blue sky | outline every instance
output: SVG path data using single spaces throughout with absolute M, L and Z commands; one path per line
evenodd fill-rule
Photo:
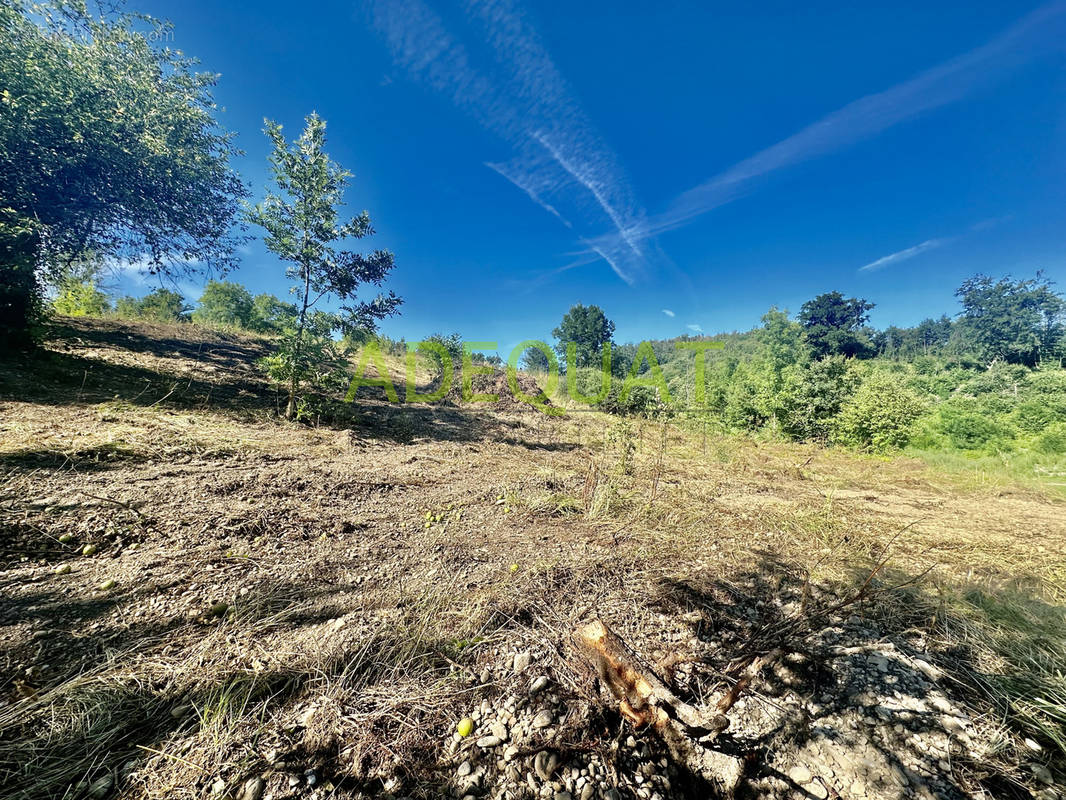
M 706 4 L 697 2 L 385 0 L 307 4 L 140 0 L 135 7 L 175 23 L 173 44 L 222 75 L 215 94 L 246 155 L 237 165 L 258 199 L 268 182 L 263 117 L 276 119 L 295 137 L 312 109 L 328 120 L 329 152 L 356 176 L 347 194 L 352 213 L 368 209 L 379 233 L 366 244 L 393 250 L 398 267 L 388 285 L 406 299 L 400 316 L 382 324 L 386 334 L 414 339 L 435 331 L 460 330 L 467 339 L 499 341 L 502 352 L 523 338 L 546 338 L 571 303 L 598 303 L 616 323 L 619 341 L 751 328 L 771 304 L 797 311 L 806 298 L 834 289 L 876 301 L 873 323 L 906 325 L 956 308 L 952 290 L 974 271 L 1031 275 L 1037 268 L 1066 283 L 1066 0 L 1042 5 L 1015 2 Z M 285 293 L 283 267 L 255 242 L 234 277 L 256 292 Z

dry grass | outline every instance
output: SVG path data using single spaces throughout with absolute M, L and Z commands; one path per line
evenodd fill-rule
M 530 412 L 358 404 L 343 429 L 289 425 L 272 417 L 271 387 L 243 369 L 230 348 L 262 346 L 200 333 L 195 346 L 169 343 L 178 334 L 146 329 L 104 333 L 87 324 L 83 338 L 43 380 L 55 391 L 0 399 L 0 507 L 4 512 L 4 582 L 16 609 L 2 618 L 8 703 L 0 708 L 0 773 L 11 796 L 50 798 L 109 779 L 126 795 L 201 796 L 217 787 L 232 794 L 250 776 L 274 770 L 277 798 L 289 791 L 282 775 L 311 766 L 339 792 L 387 790 L 395 774 L 416 774 L 428 797 L 445 781 L 436 768 L 439 747 L 464 707 L 503 688 L 479 685 L 482 666 L 532 641 L 554 652 L 553 670 L 583 687 L 567 647 L 569 632 L 587 614 L 613 615 L 637 641 L 656 641 L 668 587 L 711 584 L 744 597 L 756 575 L 767 604 L 784 582 L 799 581 L 827 604 L 869 586 L 856 608 L 887 631 L 918 630 L 974 699 L 995 698 L 987 712 L 1007 719 L 1005 760 L 1026 735 L 1063 757 L 1066 526 L 1061 501 L 1028 485 L 967 483 L 913 459 L 889 459 L 688 432 L 669 424 L 582 413 L 556 419 Z M 208 383 L 196 371 L 203 358 L 221 365 Z M 186 375 L 187 392 L 170 394 L 171 375 Z M 119 332 L 145 345 L 140 352 L 120 347 Z M 96 376 L 62 371 L 92 361 Z M 91 559 L 77 555 L 85 542 L 100 547 Z M 260 399 L 244 407 L 242 390 Z M 6 373 L 24 381 L 38 372 Z

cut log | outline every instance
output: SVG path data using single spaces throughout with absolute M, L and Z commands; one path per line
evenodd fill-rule
M 706 713 L 679 699 L 626 644 L 599 619 L 577 629 L 576 636 L 579 646 L 588 654 L 601 680 L 618 701 L 621 714 L 637 728 L 648 726 L 660 736 L 677 762 L 730 796 L 735 790 L 743 773 L 743 762 L 732 755 L 715 750 L 708 746 L 729 723 L 722 713 Z

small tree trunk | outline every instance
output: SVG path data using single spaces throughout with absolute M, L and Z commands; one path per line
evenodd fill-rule
M 0 352 L 14 352 L 30 348 L 33 344 L 32 330 L 39 310 L 40 298 L 36 272 L 39 242 L 39 238 L 31 233 L 0 238 Z
M 296 398 L 299 382 L 299 367 L 302 345 L 302 341 L 306 320 L 306 315 L 309 303 L 310 285 L 310 279 L 311 275 L 309 266 L 304 268 L 304 288 L 303 299 L 297 328 L 290 381 L 286 418 L 291 419 L 295 416 L 296 408 Z
M 714 711 L 709 713 L 696 708 L 679 699 L 626 644 L 599 619 L 576 630 L 576 642 L 593 664 L 601 681 L 619 702 L 619 712 L 635 727 L 649 727 L 661 737 L 674 759 L 693 773 L 716 786 L 721 794 L 728 797 L 736 790 L 743 773 L 743 761 L 732 755 L 712 748 L 716 736 L 730 724 L 724 713 L 729 711 L 743 687 L 733 696 L 723 697 Z

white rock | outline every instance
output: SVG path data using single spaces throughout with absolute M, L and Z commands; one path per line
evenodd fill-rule
M 531 654 L 527 651 L 514 655 L 513 668 L 515 673 L 523 672 L 530 664 L 532 659 Z
M 553 721 L 553 715 L 551 711 L 547 710 L 543 710 L 535 716 L 532 722 L 532 726 L 535 728 L 545 728 L 551 725 Z

